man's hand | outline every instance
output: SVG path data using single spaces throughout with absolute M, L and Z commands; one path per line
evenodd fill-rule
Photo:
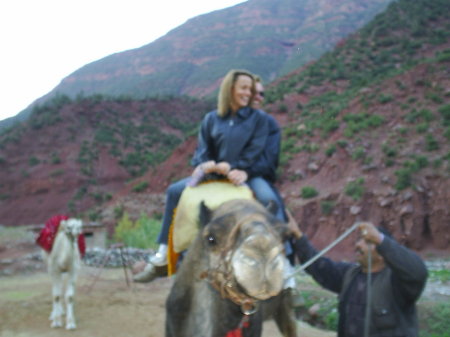
M 286 208 L 286 212 L 288 217 L 288 228 L 289 234 L 293 236 L 296 239 L 300 239 L 303 235 L 302 231 L 299 228 L 298 224 L 290 212 Z
M 382 242 L 383 236 L 373 224 L 369 222 L 361 222 L 359 226 L 359 231 L 360 229 L 361 236 L 366 242 L 371 243 L 378 245 Z
M 228 173 L 227 177 L 235 186 L 240 185 L 246 182 L 248 178 L 248 174 L 245 171 L 237 169 L 233 169 Z

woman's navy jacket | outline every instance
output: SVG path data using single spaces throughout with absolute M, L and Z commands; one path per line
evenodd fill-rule
M 229 163 L 232 169 L 236 169 L 245 170 L 250 176 L 263 175 L 251 170 L 252 166 L 264 151 L 269 133 L 267 116 L 265 112 L 249 107 L 244 107 L 239 110 L 233 115 L 229 114 L 224 117 L 218 116 L 217 109 L 206 114 L 202 122 L 198 137 L 198 145 L 191 162 L 195 166 L 207 161 L 212 160 L 219 162 L 225 161 Z

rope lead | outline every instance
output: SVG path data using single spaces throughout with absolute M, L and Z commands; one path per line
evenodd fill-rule
M 285 278 L 289 278 L 293 276 L 297 273 L 304 270 L 325 254 L 344 239 L 354 231 L 363 222 L 356 222 L 340 236 L 334 241 L 317 254 L 312 258 L 303 264 L 296 267 L 293 272 Z

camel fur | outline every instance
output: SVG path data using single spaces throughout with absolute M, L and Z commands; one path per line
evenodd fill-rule
M 247 337 L 261 337 L 263 317 L 270 311 L 265 305 L 275 305 L 284 306 L 274 318 L 283 335 L 292 337 L 296 336 L 295 322 L 291 321 L 290 308 L 283 296 L 284 269 L 286 261 L 282 243 L 286 225 L 280 222 L 266 209 L 258 201 L 242 199 L 226 202 L 212 211 L 202 202 L 200 214 L 200 229 L 194 241 L 188 250 L 175 277 L 174 283 L 166 302 L 166 337 L 221 337 L 241 335 Z

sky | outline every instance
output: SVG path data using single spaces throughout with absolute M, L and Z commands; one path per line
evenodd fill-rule
M 35 100 L 49 92 L 59 84 L 63 78 L 85 65 L 114 53 L 141 47 L 155 40 L 193 17 L 244 2 L 244 0 L 1 0 L 0 8 L 0 120 L 14 116 L 27 107 Z

